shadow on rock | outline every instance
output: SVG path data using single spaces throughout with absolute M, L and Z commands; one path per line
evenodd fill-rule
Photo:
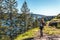
M 22 39 L 25 40 L 33 40 L 33 38 L 25 38 L 27 39 Z

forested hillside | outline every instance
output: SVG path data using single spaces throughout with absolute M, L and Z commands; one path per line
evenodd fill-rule
M 28 8 L 26 1 L 23 4 L 21 8 L 21 12 L 20 13 L 18 13 L 18 9 L 17 9 L 17 1 L 16 0 L 0 0 L 0 40 L 14 40 L 14 38 L 16 38 L 17 36 L 21 34 L 24 33 L 30 29 L 32 29 L 36 27 L 38 27 L 38 23 L 40 18 L 44 17 L 45 21 L 48 21 L 55 17 L 55 16 L 44 16 L 44 15 L 39 15 L 39 14 L 31 14 L 30 9 Z M 21 14 L 20 14 L 21 13 Z

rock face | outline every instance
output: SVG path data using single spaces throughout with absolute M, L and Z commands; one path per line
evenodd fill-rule
M 50 21 L 48 25 L 51 26 L 59 27 L 57 26 L 60 25 L 60 19 L 54 19 Z

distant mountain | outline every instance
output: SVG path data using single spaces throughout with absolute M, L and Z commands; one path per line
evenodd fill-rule
M 35 14 L 31 13 L 31 16 L 35 18 L 37 18 L 35 17 L 39 18 L 45 17 L 45 15 Z
M 46 21 L 50 21 L 52 19 L 56 17 L 54 16 L 46 16 L 45 19 Z
M 43 17 L 44 17 L 45 20 L 48 21 L 54 18 L 56 16 L 47 16 L 39 14 L 35 14 L 31 13 L 31 16 L 35 18 L 36 20 L 36 17 L 39 19 Z

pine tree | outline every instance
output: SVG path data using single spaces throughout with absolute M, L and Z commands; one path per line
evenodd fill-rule
M 0 0 L 0 20 L 2 17 L 2 12 L 3 6 L 2 8 L 3 2 L 3 0 Z
M 30 14 L 29 15 L 30 11 L 30 10 L 27 5 L 26 1 L 24 1 L 24 2 L 21 9 L 21 13 L 22 13 L 20 18 L 22 22 L 19 23 L 22 23 L 24 27 L 23 26 L 23 30 L 27 30 L 29 22 Z
M 16 4 L 16 0 L 5 0 L 7 7 L 7 12 L 9 15 L 10 25 L 11 26 L 7 29 L 11 31 L 8 32 L 10 32 L 9 37 L 10 35 L 11 40 L 13 40 L 13 34 L 12 36 L 13 32 L 13 27 L 14 29 L 13 24 L 13 18 L 14 10 L 15 10 L 17 5 Z
M 22 6 L 21 11 L 23 13 L 28 14 L 30 10 L 31 9 L 28 9 L 26 1 L 25 1 Z
M 34 18 L 35 21 L 33 23 L 33 27 L 38 27 L 38 19 L 37 15 L 35 20 Z
M 1 27 L 1 22 L 3 15 L 3 1 L 5 0 L 0 0 L 0 25 Z
M 12 11 L 16 10 L 16 5 L 17 7 L 16 3 L 17 5 L 16 0 L 7 0 L 5 1 L 7 5 L 7 10 L 8 12 L 6 13 L 9 13 L 9 18 L 11 22 L 9 23 L 11 23 L 10 27 L 13 27 L 12 23 L 13 25 L 13 19 L 12 21 L 13 15 L 14 12 Z

